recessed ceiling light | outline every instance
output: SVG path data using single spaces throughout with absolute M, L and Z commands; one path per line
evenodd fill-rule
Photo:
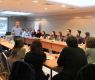
M 2 3 L 2 0 L 0 0 L 0 3 Z
M 19 12 L 9 11 L 4 11 L 0 13 L 4 14 L 13 15 L 22 16 L 26 16 L 32 14 L 32 13 Z
M 31 1 L 35 3 L 40 2 L 36 0 L 35 0 Z
M 47 10 L 49 8 L 44 8 L 44 10 Z
M 75 6 L 82 7 L 95 6 L 95 0 L 49 0 L 47 1 L 53 2 L 65 4 Z
M 61 7 L 65 8 L 67 6 L 63 5 Z

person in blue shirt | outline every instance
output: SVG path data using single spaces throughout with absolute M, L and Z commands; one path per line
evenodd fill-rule
M 15 27 L 13 27 L 11 32 L 13 36 L 21 36 L 22 32 L 22 28 L 20 27 L 20 23 L 21 22 L 17 21 L 16 20 Z

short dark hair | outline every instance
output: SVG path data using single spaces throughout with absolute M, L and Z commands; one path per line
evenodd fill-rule
M 55 35 L 56 35 L 56 32 L 54 31 L 51 32 Z
M 67 29 L 68 30 L 71 34 L 71 29 Z
M 23 42 L 22 38 L 18 38 L 14 40 L 15 42 L 14 48 L 22 48 L 24 46 L 24 42 Z
M 87 36 L 90 36 L 90 33 L 89 32 L 85 32 L 86 37 Z
M 43 52 L 42 44 L 40 40 L 38 39 L 34 39 L 32 42 L 31 47 L 31 51 L 36 54 L 42 54 Z
M 78 34 L 80 35 L 81 34 L 81 30 L 77 30 Z
M 67 45 L 70 47 L 78 47 L 78 43 L 76 37 L 72 36 L 69 36 L 66 41 Z
M 90 37 L 86 39 L 86 47 L 89 48 L 95 48 L 95 37 Z
M 59 35 L 62 36 L 62 32 L 59 32 Z

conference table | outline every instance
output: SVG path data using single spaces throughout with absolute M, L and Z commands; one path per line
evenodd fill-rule
M 44 62 L 44 66 L 50 69 L 50 73 L 51 75 L 50 76 L 52 77 L 52 70 L 57 71 L 55 72 L 59 72 L 63 69 L 60 67 L 58 67 L 57 62 L 57 60 L 59 56 L 59 54 L 52 54 L 45 52 L 45 53 L 47 57 L 47 59 L 45 63 Z M 10 49 L 12 49 L 14 46 L 14 44 L 13 44 L 8 40 L 1 38 L 0 39 L 0 45 L 2 45 Z M 30 49 L 30 47 L 28 45 L 24 45 L 25 50 L 26 48 L 26 54 Z M 30 41 L 31 41 L 31 40 L 30 39 Z M 46 42 L 47 44 L 47 41 Z M 49 43 L 50 43 L 50 42 L 49 41 Z M 45 45 L 46 45 L 46 44 L 45 43 Z
M 66 43 L 67 42 L 56 41 L 45 39 L 40 39 L 40 40 L 42 44 L 43 48 L 57 52 L 61 52 L 62 49 L 67 46 Z M 31 38 L 27 37 L 29 38 L 22 38 L 25 44 L 26 43 L 27 44 L 31 44 L 32 42 L 35 38 Z
M 62 67 L 58 67 L 57 62 L 57 60 L 59 56 L 59 54 L 52 54 L 45 52 L 46 56 L 47 54 L 47 59 L 45 63 L 44 62 L 44 66 L 45 66 L 50 69 L 50 73 L 52 78 L 52 70 L 57 71 L 55 72 L 60 72 L 62 69 Z M 40 39 L 43 47 L 44 48 L 59 52 L 64 48 L 67 46 L 65 42 L 52 41 L 44 39 Z M 13 44 L 8 40 L 1 38 L 0 39 L 0 44 L 10 49 L 12 49 L 14 45 L 15 44 Z M 24 43 L 29 44 L 31 44 L 34 38 L 22 38 L 24 42 Z M 26 54 L 30 49 L 30 47 L 28 45 L 24 45 L 25 50 L 26 48 Z M 79 45 L 79 47 L 83 48 L 85 46 L 83 45 Z
M 42 45 L 42 47 L 51 51 L 54 51 L 60 53 L 62 50 L 63 49 L 66 47 L 67 47 L 67 46 L 66 42 L 62 41 L 64 42 L 51 40 L 45 39 L 36 38 L 39 39 L 41 41 Z M 24 37 L 22 38 L 25 44 L 31 44 L 32 42 L 35 38 L 28 37 L 26 38 Z M 85 44 L 79 44 L 78 46 L 81 48 L 85 49 Z
M 0 38 L 0 45 L 1 45 L 9 49 L 12 49 L 14 47 L 14 43 L 6 39 Z M 26 54 L 30 49 L 30 47 L 28 45 L 24 45 L 25 50 L 26 48 Z

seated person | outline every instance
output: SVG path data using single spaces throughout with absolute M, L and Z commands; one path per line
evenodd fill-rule
M 10 50 L 8 55 L 7 55 L 10 62 L 13 63 L 14 61 L 18 61 L 24 59 L 26 49 L 25 51 L 25 48 L 23 48 L 24 44 L 24 43 L 21 38 L 19 38 L 15 40 L 15 44 L 13 48 L 13 49 Z
M 26 57 L 25 55 L 24 61 L 30 64 L 32 64 L 35 70 L 36 74 L 36 80 L 47 80 L 47 78 L 42 70 L 43 63 L 46 61 L 46 55 L 43 50 L 42 45 L 40 41 L 41 40 L 35 39 L 34 39 L 31 45 L 31 49 L 30 52 L 26 53 Z
M 31 31 L 31 36 L 34 37 L 36 37 L 36 33 L 34 29 Z
M 25 29 L 22 33 L 21 37 L 31 37 L 31 34 L 29 30 L 27 29 Z
M 39 38 L 44 39 L 46 38 L 46 34 L 45 31 L 42 31 L 41 33 L 41 37 Z
M 85 43 L 86 39 L 90 37 L 90 33 L 89 32 L 85 32 L 85 35 L 83 43 Z
M 62 32 L 58 32 L 57 39 L 59 41 L 63 41 L 63 37 Z
M 95 38 L 93 37 L 89 37 L 86 41 L 86 51 L 88 63 L 94 63 L 95 65 Z
M 41 37 L 41 33 L 39 29 L 36 34 L 36 37 L 39 38 Z
M 76 32 L 76 38 L 78 42 L 78 44 L 82 44 L 83 42 L 83 38 L 81 36 L 81 32 L 82 31 L 78 30 Z
M 65 38 L 64 36 L 64 40 L 65 42 L 67 38 L 72 35 L 71 33 L 71 29 L 67 29 L 66 34 Z
M 51 38 L 50 34 L 47 34 L 46 39 L 50 40 L 50 36 Z
M 52 31 L 51 35 L 50 36 L 50 40 L 57 40 L 57 36 L 55 31 Z
M 59 66 L 62 66 L 63 68 L 62 72 L 61 72 L 58 74 L 54 76 L 52 80 L 74 80 L 74 79 L 76 75 L 76 74 L 81 67 L 87 64 L 87 59 L 84 51 L 82 51 L 84 50 L 78 47 L 78 43 L 76 38 L 72 36 L 71 36 L 69 37 L 68 37 L 66 41 L 67 45 L 68 46 L 61 51 L 63 52 L 61 52 L 57 62 Z

